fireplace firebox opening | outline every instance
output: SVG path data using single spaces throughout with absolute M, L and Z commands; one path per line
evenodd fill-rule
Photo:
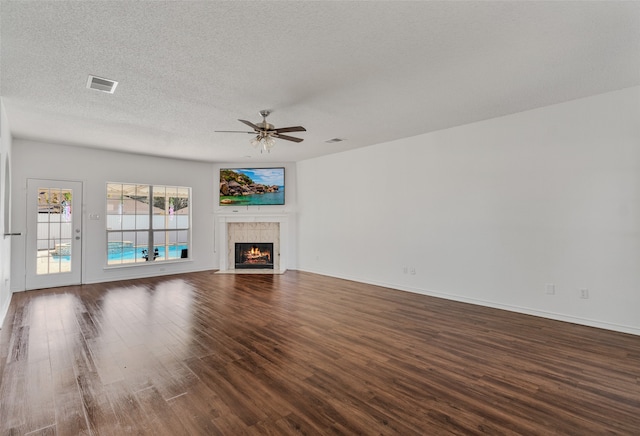
M 273 243 L 235 243 L 235 269 L 274 269 L 273 254 Z

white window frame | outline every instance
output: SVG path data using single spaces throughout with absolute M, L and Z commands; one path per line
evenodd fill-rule
M 182 261 L 190 261 L 191 235 L 191 221 L 192 193 L 191 187 L 168 185 L 114 182 L 106 182 L 106 266 L 110 268 L 115 267 L 147 265 L 158 263 Z M 131 194 L 125 195 L 124 187 L 135 188 L 134 194 L 138 192 L 138 188 L 147 192 L 146 196 L 148 203 L 140 202 L 148 205 L 146 214 L 124 213 L 124 198 L 135 200 Z M 157 196 L 154 192 L 164 191 L 165 204 L 170 203 L 171 198 L 182 198 L 186 192 L 188 214 L 176 214 L 167 207 L 162 214 L 158 214 L 154 201 Z M 114 248 L 112 238 L 114 234 L 119 235 L 121 259 L 113 261 L 108 257 L 119 247 Z M 113 189 L 119 185 L 120 207 L 117 213 L 113 213 Z M 135 241 L 126 241 L 132 244 L 133 250 L 126 250 L 124 234 L 135 234 Z M 121 224 L 127 216 L 133 218 L 133 226 Z M 119 218 L 119 228 L 113 228 L 115 217 Z M 133 252 L 133 258 L 125 258 L 125 251 Z M 176 219 L 176 227 L 171 227 L 168 221 Z M 182 248 L 180 253 L 176 252 L 181 245 L 186 245 L 186 253 Z M 156 225 L 159 216 L 164 221 L 163 225 Z M 180 238 L 180 234 L 186 232 L 186 238 Z M 164 233 L 164 238 L 158 238 L 159 233 Z M 138 234 L 143 242 L 138 245 Z M 155 242 L 160 239 L 164 239 L 159 245 Z M 146 223 L 139 227 L 139 222 Z M 172 254 L 171 247 L 176 247 Z M 158 252 L 161 247 L 163 252 Z

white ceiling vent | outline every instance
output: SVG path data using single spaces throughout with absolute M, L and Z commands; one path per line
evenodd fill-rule
M 102 78 L 95 76 L 89 75 L 87 83 L 87 88 L 99 91 L 108 93 L 113 94 L 118 84 L 118 82 L 108 79 Z

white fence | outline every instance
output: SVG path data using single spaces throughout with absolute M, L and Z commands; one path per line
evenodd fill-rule
M 65 214 L 54 214 L 38 213 L 37 234 L 37 250 L 53 250 L 58 244 L 65 243 L 70 243 L 71 241 L 73 231 L 71 222 L 70 222 Z
M 61 244 L 70 243 L 73 236 L 72 224 L 64 214 L 44 213 L 38 214 L 37 235 L 37 250 L 52 250 Z M 134 235 L 135 245 L 147 244 L 148 240 L 148 235 L 147 231 L 150 218 L 146 215 L 107 215 L 107 228 L 111 230 L 122 231 L 125 240 L 132 240 L 126 235 Z M 176 215 L 169 218 L 161 216 L 154 216 L 154 230 L 172 230 L 189 228 L 189 215 Z M 186 242 L 185 236 L 189 231 L 168 231 L 168 241 L 156 240 L 156 243 L 166 243 Z

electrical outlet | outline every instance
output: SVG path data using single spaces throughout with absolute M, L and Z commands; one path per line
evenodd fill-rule
M 410 269 L 410 273 L 411 275 L 415 275 L 416 274 L 416 270 L 415 267 L 411 267 Z
M 589 297 L 589 290 L 585 288 L 581 288 L 580 291 L 580 298 L 584 299 L 588 299 Z
M 408 268 L 409 267 L 405 266 L 403 268 L 403 273 L 406 274 L 408 273 Z
M 549 283 L 548 282 L 545 286 L 545 293 L 549 295 L 554 295 L 556 290 L 555 289 L 555 284 Z

